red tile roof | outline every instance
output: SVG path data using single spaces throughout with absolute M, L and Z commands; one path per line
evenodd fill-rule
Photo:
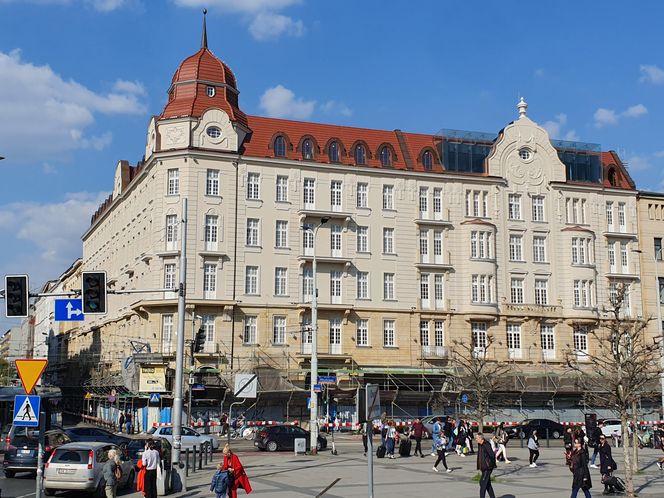
M 606 152 L 602 152 L 601 157 L 603 173 L 603 186 L 609 188 L 617 188 L 633 190 L 636 188 L 635 184 L 624 165 L 615 151 L 610 151 Z M 612 186 L 610 179 L 610 173 L 613 168 L 614 174 L 614 183 Z

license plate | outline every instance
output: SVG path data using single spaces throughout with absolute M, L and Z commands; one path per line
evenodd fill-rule
M 75 469 L 58 469 L 58 473 L 61 474 L 73 474 L 75 473 Z
M 32 450 L 20 450 L 19 449 L 18 454 L 25 455 L 30 455 L 32 452 Z

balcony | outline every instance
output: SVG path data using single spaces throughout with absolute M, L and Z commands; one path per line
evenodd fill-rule
M 421 346 L 421 359 L 430 360 L 444 360 L 449 359 L 449 349 L 444 346 Z
M 625 227 L 608 226 L 606 231 L 603 232 L 603 235 L 608 238 L 617 238 L 628 239 L 638 241 L 638 234 L 634 232 L 627 232 Z
M 352 220 L 352 213 L 345 211 L 337 211 L 335 207 L 330 206 L 330 209 L 315 209 L 307 207 L 298 210 L 298 214 L 300 217 L 301 221 L 303 221 L 307 218 L 319 218 L 326 217 L 335 220 L 343 220 L 347 223 Z
M 453 224 L 450 220 L 449 210 L 446 210 L 442 213 L 434 213 L 434 218 L 429 218 L 427 213 L 420 213 L 419 217 L 413 221 L 419 226 L 426 226 L 441 227 L 448 228 L 453 226 Z
M 415 264 L 415 268 L 421 269 L 442 270 L 449 271 L 453 269 L 453 266 L 451 260 L 451 255 L 450 251 L 443 251 L 442 254 L 434 255 L 420 255 L 420 261 Z
M 562 306 L 558 305 L 519 304 L 515 304 L 507 303 L 502 305 L 503 311 L 507 315 L 531 317 L 562 317 Z
M 326 256 L 316 255 L 317 264 L 343 264 L 346 270 L 350 269 L 352 262 L 352 258 L 348 256 Z M 302 254 L 297 256 L 297 258 L 301 265 L 305 263 L 309 263 L 313 261 L 313 255 Z

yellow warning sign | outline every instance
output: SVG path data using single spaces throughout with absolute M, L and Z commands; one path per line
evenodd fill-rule
M 87 392 L 84 397 L 85 400 L 89 400 L 93 398 L 92 397 L 91 393 Z
M 45 359 L 16 359 L 15 364 L 16 368 L 24 388 L 25 393 L 29 395 L 39 380 L 47 365 L 48 361 Z

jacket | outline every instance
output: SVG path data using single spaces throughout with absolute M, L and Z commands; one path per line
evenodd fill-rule
M 142 459 L 138 459 L 136 466 L 139 469 L 136 480 L 136 490 L 143 492 L 143 495 L 145 495 L 145 480 L 146 470 L 145 466 L 142 461 Z
M 612 457 L 612 452 L 611 447 L 606 441 L 603 445 L 599 444 L 598 451 L 600 459 L 600 473 L 610 475 L 617 467 L 615 462 Z
M 115 476 L 115 472 L 117 465 L 115 461 L 110 458 L 104 465 L 102 471 L 106 486 L 114 486 L 118 483 Z
M 422 438 L 424 430 L 424 426 L 421 422 L 417 422 L 412 424 L 412 431 L 415 438 Z
M 493 470 L 496 466 L 495 454 L 489 442 L 485 440 L 483 443 L 478 445 L 477 458 L 477 469 L 481 471 Z
M 590 472 L 588 466 L 587 456 L 584 450 L 572 451 L 571 460 L 571 470 L 573 474 L 572 488 L 589 489 L 592 487 Z
M 253 492 L 247 475 L 237 455 L 231 453 L 231 456 L 224 456 L 223 466 L 222 470 L 228 470 L 230 466 L 233 470 L 233 480 L 231 490 L 235 491 L 239 488 L 244 489 L 247 494 Z
M 440 438 L 440 433 L 442 429 L 440 422 L 436 421 L 438 422 L 435 422 L 432 428 L 432 439 L 436 442 L 441 439 Z
M 531 435 L 528 441 L 527 446 L 529 449 L 535 451 L 539 449 L 539 445 L 538 440 L 536 436 Z
M 211 482 L 210 487 L 210 491 L 214 492 L 219 495 L 221 494 L 225 495 L 228 491 L 228 490 L 232 485 L 232 479 L 228 471 L 223 471 L 217 470 L 213 476 Z

